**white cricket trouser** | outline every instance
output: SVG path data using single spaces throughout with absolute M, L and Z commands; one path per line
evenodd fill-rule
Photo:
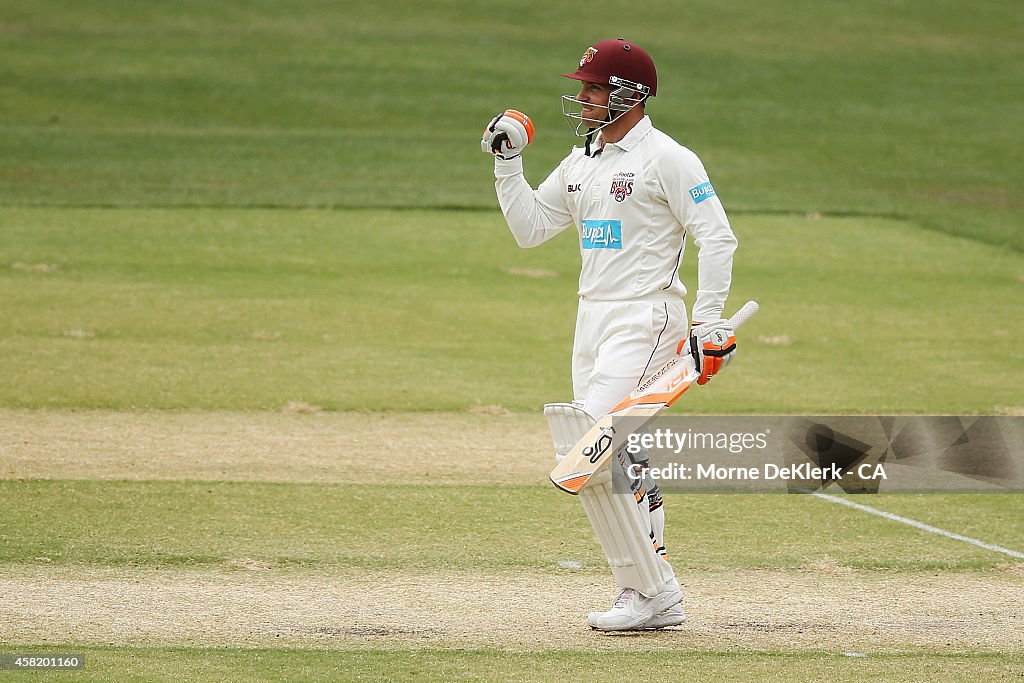
M 595 419 L 600 419 L 647 378 L 674 356 L 677 343 L 688 334 L 688 323 L 684 303 L 671 295 L 658 294 L 624 301 L 598 301 L 580 298 L 575 334 L 572 364 L 574 401 Z

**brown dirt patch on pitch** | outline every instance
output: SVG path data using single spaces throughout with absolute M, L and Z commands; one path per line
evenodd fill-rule
M 685 625 L 656 633 L 599 634 L 584 624 L 587 610 L 606 608 L 614 588 L 609 577 L 580 572 L 437 573 L 353 571 L 333 575 L 279 571 L 241 565 L 236 572 L 217 572 L 25 567 L 7 567 L 0 576 L 0 641 L 7 643 L 110 643 L 148 645 L 355 647 L 487 647 L 520 651 L 559 648 L 622 650 L 755 651 L 881 652 L 913 648 L 1024 652 L 1024 608 L 1019 598 L 1024 587 L 1024 576 L 974 573 L 899 573 L 858 571 L 846 576 L 806 571 L 758 570 L 690 572 L 681 577 L 689 620 Z
M 290 403 L 282 412 L 141 411 L 137 412 L 0 410 L 0 479 L 194 480 L 377 483 L 381 481 L 419 483 L 543 483 L 553 463 L 552 447 L 542 415 L 519 415 L 493 410 L 460 414 L 346 413 L 317 412 L 316 407 Z
M 59 265 L 50 263 L 32 263 L 16 262 L 11 264 L 11 268 L 15 270 L 26 272 L 55 273 L 60 271 Z
M 533 267 L 511 267 L 502 269 L 507 274 L 519 277 L 524 277 L 534 279 L 550 279 L 558 276 L 557 272 L 549 269 Z

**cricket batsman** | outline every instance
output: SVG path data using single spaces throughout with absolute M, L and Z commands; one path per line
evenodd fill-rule
M 723 317 L 737 242 L 723 207 L 698 156 L 653 126 L 644 108 L 658 90 L 656 66 L 648 53 L 634 42 L 618 39 L 600 41 L 585 49 L 575 70 L 562 75 L 580 82 L 579 94 L 562 96 L 562 111 L 577 136 L 585 139 L 584 147 L 575 147 L 535 190 L 525 179 L 521 154 L 535 135 L 530 117 L 510 108 L 492 119 L 483 132 L 481 148 L 493 155 L 497 197 L 508 226 L 520 248 L 535 247 L 572 226 L 578 233 L 582 264 L 572 361 L 573 402 L 545 406 L 558 458 L 563 457 L 593 424 L 677 353 L 679 342 L 692 336 L 683 299 L 687 292 L 679 273 L 688 232 L 698 250 L 698 283 L 692 310 L 692 326 L 709 323 L 702 338 L 690 339 L 701 375 L 697 384 L 705 384 L 734 357 L 736 338 Z M 660 629 L 685 622 L 681 590 L 666 556 L 664 538 L 665 518 L 661 495 L 654 481 L 639 482 L 630 496 L 612 492 L 611 486 L 587 486 L 579 494 L 620 590 L 609 611 L 589 614 L 590 627 L 604 631 Z

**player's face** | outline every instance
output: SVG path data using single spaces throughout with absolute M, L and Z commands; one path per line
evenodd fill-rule
M 607 107 L 611 90 L 610 86 L 594 83 L 583 83 L 582 88 L 576 98 L 582 105 L 581 116 L 586 120 L 591 120 L 595 122 L 603 122 L 607 119 L 608 113 Z

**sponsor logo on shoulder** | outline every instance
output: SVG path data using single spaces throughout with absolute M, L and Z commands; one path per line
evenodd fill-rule
M 696 205 L 707 199 L 716 196 L 715 190 L 710 182 L 704 182 L 690 189 L 689 193 Z
M 622 232 L 621 221 L 616 219 L 584 219 L 581 225 L 581 245 L 583 249 L 605 249 L 622 250 Z

